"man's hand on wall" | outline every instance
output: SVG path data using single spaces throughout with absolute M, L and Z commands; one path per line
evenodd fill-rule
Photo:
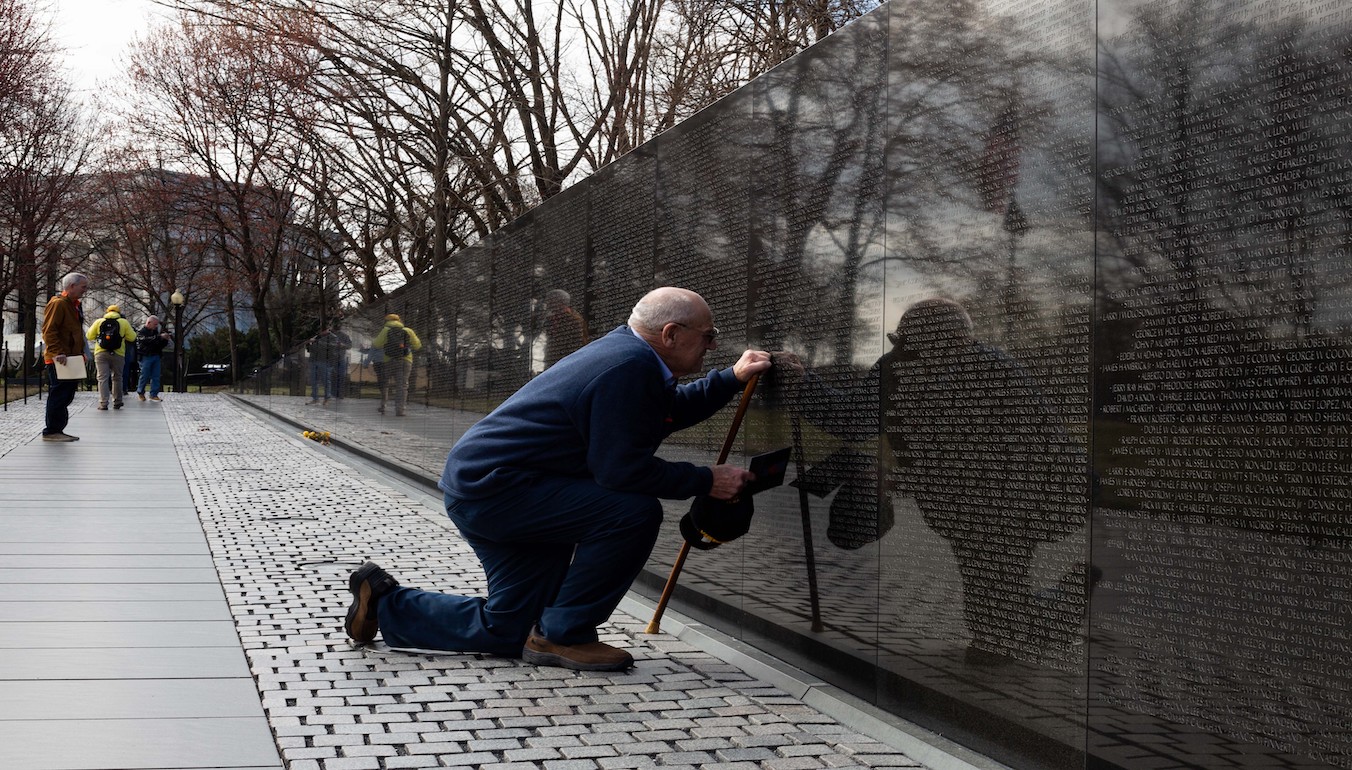
M 768 352 L 757 350 L 746 350 L 733 368 L 736 378 L 741 382 L 745 383 L 754 375 L 762 373 L 771 367 L 771 357 Z

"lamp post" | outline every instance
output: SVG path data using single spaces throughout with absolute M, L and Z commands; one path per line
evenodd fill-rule
M 169 298 L 174 307 L 174 332 L 175 354 L 174 388 L 176 393 L 181 393 L 185 391 L 184 380 L 184 363 L 182 315 L 185 297 L 180 291 L 175 290 Z

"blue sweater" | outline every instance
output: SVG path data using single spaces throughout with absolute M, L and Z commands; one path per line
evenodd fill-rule
M 684 462 L 670 462 L 654 456 L 660 444 L 669 434 L 700 422 L 717 412 L 742 388 L 731 369 L 714 370 L 700 380 L 674 388 L 667 385 L 662 364 L 652 348 L 624 325 L 568 356 L 533 379 L 467 431 L 449 453 L 439 485 L 447 494 L 464 499 L 481 499 L 537 477 L 589 478 L 608 489 L 678 500 L 710 492 L 713 475 L 707 468 Z

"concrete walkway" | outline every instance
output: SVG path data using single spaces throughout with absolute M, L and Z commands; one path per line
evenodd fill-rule
M 0 587 L 0 739 L 6 768 L 103 768 L 282 767 L 170 435 L 162 404 L 130 400 L 122 410 L 95 411 L 93 394 L 80 393 L 68 430 L 82 441 L 66 444 L 39 441 L 43 404 L 34 400 L 0 415 L 0 501 Z
M 83 439 L 70 445 L 41 443 L 42 404 L 31 403 L 0 414 L 0 547 L 6 556 L 0 575 L 0 738 L 7 768 L 81 768 L 287 767 L 293 770 L 358 770 L 413 767 L 542 768 L 560 770 L 661 767 L 809 770 L 813 768 L 993 767 L 978 757 L 957 758 L 926 743 L 931 736 L 892 727 L 840 706 L 823 684 L 793 677 L 773 661 L 667 614 L 661 635 L 642 634 L 649 608 L 629 599 L 601 630 L 603 640 L 628 648 L 639 662 L 630 673 L 579 673 L 480 655 L 411 655 L 349 642 L 340 626 L 348 602 L 345 573 L 369 557 L 407 584 L 463 592 L 482 590 L 483 575 L 473 554 L 446 520 L 437 499 L 220 397 L 166 394 L 163 404 L 130 401 L 122 411 L 95 412 L 93 394 L 80 393 L 68 431 Z

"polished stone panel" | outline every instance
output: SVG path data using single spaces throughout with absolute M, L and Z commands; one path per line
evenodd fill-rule
M 581 181 L 359 317 L 373 329 L 388 311 L 433 320 L 420 412 L 403 423 L 353 421 L 354 443 L 433 478 L 456 435 L 544 367 L 563 331 L 539 320 L 548 292 L 563 289 L 593 338 L 624 322 L 636 298 L 657 285 L 686 285 L 708 298 L 722 335 L 706 363 L 727 366 L 748 346 L 787 353 L 760 384 L 729 461 L 790 446 L 789 485 L 759 494 L 749 536 L 687 560 L 676 597 L 683 610 L 765 646 L 837 686 L 1018 768 L 1352 767 L 1347 630 L 1351 603 L 1352 265 L 1352 140 L 1348 123 L 1352 8 L 1347 1 L 1279 3 L 1250 0 L 984 0 L 950 3 L 893 0 Z M 665 441 L 662 457 L 709 465 L 725 441 L 727 413 Z M 685 501 L 667 501 L 665 528 L 638 589 L 656 593 L 676 556 Z
M 1223 6 L 1204 2 L 1137 11 L 1122 2 L 1101 5 L 1112 25 L 1102 41 L 1105 58 L 1098 96 L 1101 211 L 1095 381 L 1098 472 L 1093 560 L 1106 570 L 1091 606 L 1090 722 L 1093 753 L 1127 766 L 1145 745 L 1155 754 L 1205 767 L 1224 767 L 1238 754 L 1268 758 L 1266 766 L 1345 767 L 1352 763 L 1347 630 L 1352 573 L 1349 558 L 1349 361 L 1348 191 L 1350 182 L 1346 3 Z

